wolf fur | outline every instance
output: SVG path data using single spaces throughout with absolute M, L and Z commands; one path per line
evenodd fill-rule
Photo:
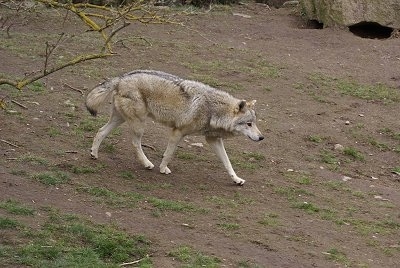
M 142 150 L 141 141 L 144 131 L 146 118 L 150 117 L 156 121 L 172 128 L 167 147 L 160 165 L 160 172 L 166 174 L 172 173 L 167 165 L 171 160 L 178 144 L 184 136 L 191 134 L 198 134 L 203 135 L 225 167 L 230 176 L 236 184 L 242 185 L 245 181 L 237 176 L 226 153 L 222 139 L 237 134 L 242 134 L 254 141 L 260 141 L 264 139 L 256 124 L 256 117 L 254 109 L 255 100 L 249 102 L 235 98 L 229 94 L 199 82 L 189 80 L 185 80 L 173 75 L 158 71 L 146 70 L 137 70 L 106 81 L 95 87 L 86 97 L 86 107 L 92 115 L 96 115 L 99 107 L 112 97 L 112 110 L 110 118 L 107 124 L 100 128 L 94 139 L 91 151 L 92 158 L 97 159 L 99 146 L 105 137 L 115 128 L 124 122 L 128 123 L 132 136 L 132 143 L 138 160 L 149 170 L 155 166 L 150 162 Z

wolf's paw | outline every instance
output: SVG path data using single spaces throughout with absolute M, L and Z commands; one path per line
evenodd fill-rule
M 97 159 L 98 158 L 98 154 L 93 152 L 92 150 L 91 152 L 91 158 L 93 159 Z
M 154 164 L 153 164 L 149 161 L 148 163 L 144 163 L 146 164 L 144 165 L 146 169 L 149 169 L 150 170 L 154 168 Z
M 245 183 L 245 180 L 242 179 L 236 176 L 237 177 L 232 177 L 233 180 L 236 185 L 241 186 Z
M 165 167 L 160 167 L 160 173 L 165 174 L 170 174 L 171 172 L 171 171 L 167 166 Z

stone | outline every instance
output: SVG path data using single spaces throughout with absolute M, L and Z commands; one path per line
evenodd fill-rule
M 333 27 L 337 26 L 342 27 L 347 27 L 366 22 L 370 23 L 374 22 L 382 26 L 389 27 L 393 29 L 400 29 L 400 0 L 385 0 L 384 3 L 382 1 L 364 0 L 300 0 L 300 3 L 302 11 L 309 20 L 316 20 L 324 24 L 324 27 Z

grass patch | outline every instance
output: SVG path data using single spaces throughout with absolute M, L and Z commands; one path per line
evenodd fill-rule
M 50 165 L 49 164 L 48 160 L 42 157 L 29 153 L 23 155 L 18 158 L 18 161 L 26 163 L 30 163 L 44 166 Z
M 336 90 L 342 94 L 351 96 L 356 97 L 361 99 L 370 100 L 382 101 L 386 103 L 400 102 L 400 93 L 397 89 L 384 84 L 380 84 L 380 83 L 372 85 L 363 84 L 353 81 L 346 79 L 339 79 L 327 76 L 327 75 L 319 73 L 311 73 L 308 78 L 310 80 L 310 84 L 305 87 L 311 90 L 310 94 L 315 94 L 315 90 L 319 92 L 317 93 L 328 92 L 333 89 Z
M 259 224 L 270 227 L 276 227 L 280 225 L 281 225 L 278 214 L 272 213 L 265 213 L 261 220 L 258 221 Z
M 178 159 L 187 160 L 193 160 L 201 158 L 197 155 L 199 154 L 190 153 L 192 152 L 186 152 L 178 151 L 176 152 L 176 156 Z
M 390 146 L 382 142 L 379 142 L 372 138 L 369 138 L 368 143 L 369 141 L 369 144 L 375 147 L 381 151 L 388 151 L 390 150 Z
M 44 84 L 42 82 L 38 81 L 35 81 L 26 86 L 30 89 L 30 90 L 36 93 L 43 92 L 47 89 L 46 88 Z
M 320 136 L 316 135 L 311 135 L 307 137 L 308 141 L 316 143 L 320 143 L 323 142 L 324 138 Z
M 13 219 L 11 219 L 7 217 L 0 216 L 0 230 L 5 229 L 16 229 L 20 224 L 19 222 Z
M 188 246 L 181 246 L 176 249 L 168 253 L 168 256 L 171 257 L 184 264 L 183 268 L 184 267 L 189 267 L 198 268 L 202 267 L 215 268 L 220 267 L 221 260 L 216 257 L 204 255 L 203 253 L 199 252 Z
M 340 162 L 335 155 L 331 152 L 327 150 L 321 150 L 320 155 L 321 162 L 327 164 L 331 170 L 336 170 L 339 168 L 340 164 Z
M 343 151 L 343 155 L 344 154 L 351 157 L 356 160 L 363 161 L 364 161 L 365 158 L 363 154 L 356 149 L 352 147 L 345 147 Z
M 118 175 L 121 178 L 128 180 L 132 180 L 136 178 L 136 176 L 130 171 L 126 170 L 124 171 L 120 171 Z
M 96 167 L 86 166 L 72 166 L 71 168 L 71 172 L 75 174 L 92 174 L 97 172 L 104 167 L 101 165 L 96 165 Z
M 9 199 L 9 200 L 1 202 L 0 203 L 0 208 L 4 209 L 8 212 L 15 215 L 23 215 L 27 216 L 30 215 L 34 215 L 34 211 L 36 210 L 27 207 L 21 204 L 17 201 Z
M 396 173 L 396 174 L 400 175 L 400 166 L 396 167 L 395 166 L 392 170 L 392 172 Z
M 295 187 L 289 187 L 291 186 L 285 187 L 282 186 L 278 187 L 274 187 L 274 192 L 281 195 L 286 197 L 289 201 L 294 201 L 300 195 L 314 196 L 314 194 L 313 193 L 306 190 Z
M 193 204 L 187 202 L 175 201 L 163 199 L 155 198 L 156 197 L 151 197 L 147 199 L 148 202 L 156 208 L 161 211 L 165 211 L 186 212 L 193 212 L 198 211 L 201 209 L 195 207 Z
M 251 170 L 255 170 L 262 167 L 262 163 L 265 161 L 265 157 L 263 154 L 255 152 L 243 152 L 240 154 L 241 153 L 234 155 L 230 156 L 231 161 L 233 165 L 243 169 Z
M 73 215 L 62 215 L 51 210 L 47 220 L 38 230 L 37 228 L 22 232 L 16 234 L 18 239 L 13 239 L 14 242 L 6 241 L 10 246 L 3 248 L 3 252 L 0 256 L 0 262 L 9 264 L 38 267 L 118 267 L 118 264 L 135 259 L 145 259 L 139 264 L 142 267 L 149 267 L 151 261 L 146 257 L 149 253 L 150 244 L 146 237 L 129 235 L 112 226 L 94 224 L 89 221 Z M 26 233 L 29 233 L 29 240 L 26 239 Z
M 311 214 L 318 213 L 320 210 L 320 208 L 313 204 L 308 202 L 298 202 L 293 205 L 294 208 L 305 210 L 307 213 Z
M 107 188 L 94 186 L 86 186 L 77 188 L 77 192 L 86 193 L 96 198 L 96 201 L 115 207 L 135 207 L 139 201 L 144 199 L 144 197 L 138 193 L 128 192 L 120 193 L 109 190 Z
M 396 132 L 389 128 L 384 128 L 380 130 L 380 132 L 396 140 L 400 140 L 400 132 Z
M 219 223 L 216 225 L 222 229 L 228 231 L 232 231 L 240 229 L 240 225 L 237 223 Z
M 395 221 L 391 219 L 385 219 L 381 221 L 370 221 L 352 218 L 349 218 L 344 220 L 345 222 L 350 223 L 351 226 L 360 234 L 365 236 L 373 234 L 379 234 L 383 235 L 394 234 L 400 229 L 400 223 Z
M 304 175 L 300 176 L 297 180 L 297 183 L 301 185 L 311 185 L 312 180 L 311 179 L 309 176 Z
M 52 172 L 45 172 L 33 174 L 32 177 L 34 179 L 45 185 L 52 186 L 64 184 L 69 182 L 70 180 L 68 174 L 60 171 L 56 171 Z
M 58 136 L 62 134 L 61 130 L 58 129 L 52 126 L 47 129 L 47 133 L 50 137 L 54 137 Z
M 331 249 L 324 253 L 326 254 L 328 259 L 331 260 L 332 260 L 341 264 L 343 264 L 347 267 L 351 264 L 345 253 L 342 252 L 335 248 L 331 248 Z

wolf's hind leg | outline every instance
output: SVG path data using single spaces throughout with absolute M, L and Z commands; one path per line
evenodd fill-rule
M 111 131 L 123 123 L 124 123 L 125 119 L 123 118 L 119 112 L 114 109 L 113 110 L 109 120 L 107 124 L 100 128 L 95 137 L 91 148 L 91 156 L 94 160 L 98 158 L 98 150 L 101 143 L 109 134 Z
M 160 165 L 160 173 L 166 174 L 170 174 L 171 170 L 167 167 L 168 163 L 170 162 L 177 147 L 177 146 L 183 137 L 183 136 L 180 130 L 174 129 L 171 134 L 167 147 L 164 153 L 162 161 Z
M 146 168 L 149 169 L 153 169 L 154 165 L 148 159 L 144 153 L 142 148 L 141 141 L 144 131 L 144 122 L 138 119 L 129 123 L 130 124 L 131 132 L 133 133 L 132 142 L 133 146 L 135 150 L 136 156 L 141 164 Z
M 222 138 L 208 137 L 206 137 L 206 140 L 214 150 L 217 156 L 222 162 L 228 173 L 233 180 L 237 185 L 243 185 L 246 181 L 238 177 L 232 167 L 231 163 L 225 150 Z

